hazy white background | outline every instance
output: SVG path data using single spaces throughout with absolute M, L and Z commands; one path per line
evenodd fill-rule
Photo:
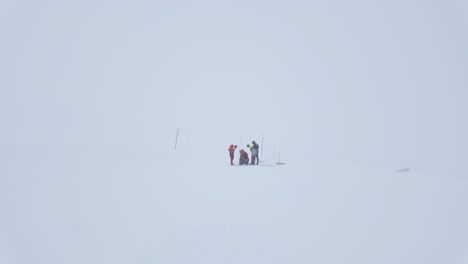
M 172 144 L 176 128 L 186 129 L 193 133 L 195 145 L 197 136 L 208 137 L 210 142 L 217 141 L 210 149 L 240 136 L 275 136 L 293 150 L 332 154 L 345 154 L 363 158 L 398 159 L 408 163 L 417 162 L 421 165 L 440 163 L 443 168 L 460 168 L 465 162 L 468 150 L 466 117 L 467 107 L 468 22 L 466 1 L 164 1 L 10 1 L 2 1 L 1 30 L 1 81 L 2 119 L 1 142 L 9 144 L 74 144 L 83 145 L 110 144 L 155 146 L 162 148 Z
M 175 187 L 186 179 L 180 175 L 195 174 L 192 167 L 180 169 L 189 160 L 210 161 L 212 165 L 228 163 L 226 149 L 230 143 L 244 145 L 253 139 L 259 142 L 264 134 L 265 159 L 273 160 L 278 152 L 300 175 L 309 176 L 314 169 L 330 178 L 348 175 L 342 163 L 336 171 L 324 173 L 328 166 L 307 168 L 303 163 L 347 162 L 393 170 L 407 167 L 443 181 L 458 179 L 440 195 L 455 209 L 440 222 L 454 225 L 446 239 L 458 245 L 466 245 L 466 230 L 458 217 L 467 217 L 467 196 L 461 191 L 466 185 L 468 170 L 468 88 L 468 1 L 111 1 L 32 1 L 0 0 L 0 186 L 2 202 L 0 231 L 22 230 L 42 207 L 20 202 L 35 197 L 33 190 L 39 186 L 61 191 L 43 199 L 65 201 L 55 208 L 45 201 L 43 209 L 58 215 L 77 206 L 93 204 L 93 198 L 79 202 L 91 182 L 98 200 L 102 191 L 118 175 L 115 186 L 119 191 L 130 183 L 136 193 L 146 193 L 151 199 L 133 198 L 140 202 L 158 200 L 150 190 L 141 190 L 140 185 L 152 186 L 162 180 L 157 175 L 171 178 Z M 10 263 L 55 263 L 45 252 L 41 261 L 27 257 L 48 233 L 17 236 L 13 232 L 0 238 L 0 247 L 12 255 Z M 110 243 L 109 254 L 104 250 L 88 253 L 89 259 L 77 263 L 117 263 L 98 259 L 118 250 Z M 180 128 L 179 152 L 188 156 L 173 156 L 176 128 Z M 425 198 L 424 207 L 432 204 L 430 191 L 414 190 Z M 349 172 L 350 182 L 359 182 L 359 168 Z M 207 167 L 195 171 L 208 177 L 222 172 L 213 172 Z M 291 194 L 309 188 L 297 182 L 290 189 Z M 379 192 L 397 195 L 384 183 L 377 188 Z M 276 175 L 282 179 L 282 172 L 260 171 L 258 175 Z M 100 214 L 82 209 L 71 216 Z M 111 197 L 133 204 L 116 191 Z M 436 179 L 430 183 L 435 192 L 441 183 Z M 161 259 L 148 257 L 148 263 L 164 263 Z M 364 183 L 358 190 L 372 197 Z M 52 217 L 35 223 L 40 226 L 50 223 Z M 441 258 L 452 256 L 456 258 L 453 251 L 445 251 Z M 233 203 L 233 210 L 242 214 L 241 206 Z M 138 184 L 122 176 L 130 173 Z M 15 208 L 22 208 L 24 213 L 10 213 Z M 53 234 L 69 238 L 63 230 Z M 220 188 L 215 181 L 207 190 Z M 414 216 L 418 220 L 425 220 L 425 214 Z M 299 262 L 286 257 L 283 263 Z M 134 261 L 120 259 L 120 263 L 138 263 Z M 85 227 L 96 227 L 91 219 Z M 112 212 L 106 220 L 116 220 Z M 286 209 L 280 206 L 270 212 Z M 168 202 L 175 208 L 181 204 Z

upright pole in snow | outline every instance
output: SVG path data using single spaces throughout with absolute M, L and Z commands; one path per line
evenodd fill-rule
M 261 150 L 261 154 L 263 157 L 263 144 L 264 140 L 264 136 L 262 133 L 262 141 L 261 145 L 262 143 Z
M 188 150 L 190 153 L 190 149 L 191 143 L 190 145 L 191 140 L 189 139 L 191 139 L 191 135 L 190 131 L 187 131 L 187 140 Z
M 274 160 L 276 164 L 276 148 L 275 137 L 274 139 Z
M 176 136 L 175 143 L 175 151 L 177 147 L 178 136 L 179 132 L 179 128 L 177 128 Z

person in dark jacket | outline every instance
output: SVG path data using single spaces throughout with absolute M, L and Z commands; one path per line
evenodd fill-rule
M 259 151 L 259 145 L 254 141 L 252 141 L 252 144 L 247 145 L 251 151 L 252 156 L 251 157 L 251 165 L 258 165 L 259 161 L 259 155 L 258 157 Z

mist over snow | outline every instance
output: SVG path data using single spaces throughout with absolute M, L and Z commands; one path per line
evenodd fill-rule
M 468 263 L 468 74 L 468 4 L 463 1 L 310 1 L 89 1 L 34 1 L 0 0 L 0 263 L 442 263 Z M 229 166 L 228 146 L 233 143 L 244 149 L 253 139 L 261 144 L 260 166 Z M 284 165 L 276 165 L 279 155 Z

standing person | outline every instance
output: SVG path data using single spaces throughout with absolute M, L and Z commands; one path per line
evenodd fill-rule
M 253 149 L 255 149 L 255 159 L 253 160 L 256 160 L 256 165 L 258 165 L 259 161 L 259 145 L 254 141 L 252 141 Z
M 257 150 L 254 146 L 253 144 L 249 144 L 246 146 L 250 149 L 251 153 L 251 161 L 250 165 L 255 165 L 255 160 L 258 155 L 258 151 Z
M 231 144 L 228 149 L 229 152 L 231 165 L 234 165 L 233 161 L 234 157 L 234 154 L 237 147 L 237 145 Z
M 249 158 L 247 152 L 244 151 L 244 149 L 242 149 L 238 152 L 240 153 L 239 164 L 240 165 L 248 165 L 249 163 Z

